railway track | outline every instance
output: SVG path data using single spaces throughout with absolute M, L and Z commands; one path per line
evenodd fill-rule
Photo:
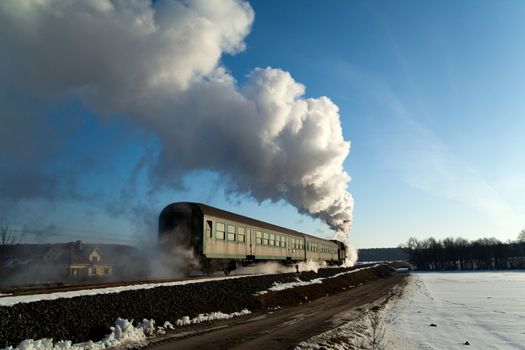
M 99 289 L 119 287 L 133 285 L 155 284 L 175 282 L 179 282 L 189 280 L 209 279 L 218 278 L 228 278 L 222 275 L 220 276 L 192 276 L 176 279 L 162 279 L 140 280 L 136 280 L 93 283 L 48 283 L 29 285 L 17 286 L 0 289 L 0 298 L 16 296 L 42 294 L 61 292 L 77 291 L 89 289 Z M 243 276 L 239 274 L 233 276 Z
M 134 280 L 107 282 L 103 282 L 101 281 L 96 283 L 92 282 L 76 283 L 46 283 L 27 285 L 9 287 L 0 289 L 0 299 L 7 297 L 44 294 L 76 291 L 111 288 L 122 287 L 136 285 L 159 284 L 188 281 L 194 281 L 202 279 L 214 279 L 237 278 L 243 276 L 259 275 L 262 273 L 237 273 L 229 276 L 219 275 L 204 275 L 188 276 L 183 278 L 173 279 L 160 279 Z M 365 267 L 370 266 L 373 264 L 360 264 L 359 267 Z

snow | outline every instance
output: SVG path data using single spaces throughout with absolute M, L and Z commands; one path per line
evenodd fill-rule
M 48 338 L 36 340 L 30 339 L 25 340 L 20 343 L 17 348 L 8 347 L 2 350 L 84 350 L 98 350 L 119 345 L 138 345 L 145 344 L 146 336 L 151 330 L 151 326 L 155 322 L 152 320 L 145 320 L 136 327 L 130 321 L 120 318 L 115 322 L 115 326 L 111 328 L 112 332 L 106 336 L 101 341 L 95 342 L 91 341 L 87 342 L 74 344 L 70 341 L 63 341 L 53 342 L 53 339 Z
M 336 278 L 343 275 L 354 273 L 358 271 L 377 267 L 378 265 L 373 266 L 359 269 L 356 269 L 339 273 L 332 276 L 320 278 L 313 279 L 310 281 L 303 281 L 296 277 L 296 281 L 284 283 L 274 282 L 272 287 L 265 291 L 261 291 L 257 293 L 258 295 L 265 294 L 269 291 L 281 291 L 287 289 L 304 286 L 323 283 L 323 280 L 329 279 Z
M 412 273 L 411 281 L 400 300 L 388 306 L 385 312 L 384 324 L 386 332 L 386 341 L 390 344 L 388 348 L 419 349 L 464 349 L 467 341 L 473 349 L 525 349 L 525 272 L 437 272 L 435 273 Z
M 172 323 L 168 321 L 166 321 L 163 326 L 164 329 L 168 329 L 172 330 L 175 329 Z
M 200 314 L 196 317 L 192 319 L 187 316 L 177 320 L 176 323 L 177 326 L 181 326 L 200 323 L 204 322 L 208 322 L 216 320 L 229 319 L 235 317 L 246 315 L 251 313 L 248 309 L 243 309 L 242 311 L 229 314 L 225 314 L 221 312 L 214 312 L 207 314 Z
M 118 293 L 126 291 L 144 289 L 150 289 L 158 287 L 165 287 L 190 284 L 197 283 L 201 283 L 226 279 L 234 279 L 252 277 L 254 276 L 245 275 L 241 276 L 230 276 L 210 278 L 192 279 L 179 281 L 158 283 L 153 283 L 130 285 L 124 286 L 82 290 L 41 294 L 14 296 L 2 296 L 0 299 L 0 306 L 11 306 L 20 303 L 29 303 L 44 300 L 53 300 L 61 298 L 71 298 L 79 296 L 84 296 L 104 294 Z
M 148 337 L 152 337 L 156 335 L 161 335 L 166 333 L 165 329 L 176 329 L 169 321 L 164 322 L 163 327 L 155 327 L 155 321 L 146 319 L 134 326 L 132 321 L 118 318 L 111 330 L 111 333 L 105 336 L 101 341 L 95 342 L 91 341 L 87 342 L 74 344 L 70 341 L 63 341 L 53 342 L 53 339 L 48 338 L 36 340 L 30 339 L 23 340 L 16 348 L 8 347 L 0 350 L 100 350 L 117 346 L 124 346 L 127 348 L 138 347 L 146 345 Z M 196 317 L 191 319 L 187 316 L 176 321 L 176 326 L 182 326 L 217 320 L 226 319 L 251 314 L 251 311 L 244 309 L 239 312 L 228 314 L 220 312 L 214 312 L 207 314 L 201 314 Z
M 324 279 L 325 278 L 320 278 L 314 279 L 310 281 L 303 281 L 296 277 L 296 281 L 292 282 L 282 283 L 274 282 L 272 287 L 269 288 L 268 291 L 279 291 L 292 288 L 316 284 L 321 284 Z M 262 291 L 265 292 L 267 291 Z
M 369 320 L 364 313 L 356 314 L 352 316 L 352 321 L 344 323 L 340 326 L 310 338 L 299 343 L 293 350 L 321 350 L 325 349 L 338 350 L 369 349 L 374 349 L 370 344 L 369 340 L 370 336 L 369 332 L 370 328 Z

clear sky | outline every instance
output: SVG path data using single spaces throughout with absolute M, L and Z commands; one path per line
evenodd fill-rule
M 0 221 L 21 232 L 26 243 L 80 239 L 88 241 L 137 242 L 154 236 L 157 217 L 164 206 L 175 201 L 196 201 L 327 238 L 333 235 L 332 229 L 352 215 L 351 241 L 357 248 L 397 246 L 410 238 L 449 237 L 515 239 L 525 222 L 525 2 L 517 0 L 413 1 L 306 1 L 196 2 L 188 4 L 169 1 L 116 3 L 90 0 L 75 6 L 59 0 L 1 2 L 0 6 Z M 353 215 L 347 213 L 353 205 L 343 186 L 354 198 Z

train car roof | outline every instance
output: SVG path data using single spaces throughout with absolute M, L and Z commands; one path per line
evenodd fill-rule
M 296 236 L 302 236 L 303 234 L 299 232 L 276 225 L 265 222 L 231 212 L 220 209 L 203 204 L 199 203 L 192 203 L 200 208 L 204 214 L 212 216 L 242 223 L 252 226 L 256 226 L 261 228 L 265 228 L 269 230 L 282 232 L 288 234 Z
M 276 231 L 295 236 L 301 237 L 305 236 L 312 239 L 317 240 L 323 241 L 329 243 L 335 243 L 332 241 L 328 240 L 318 237 L 296 231 L 255 219 L 231 212 L 213 207 L 205 204 L 200 203 L 188 202 L 178 202 L 168 205 L 165 209 L 171 206 L 180 205 L 196 206 L 201 210 L 203 214 L 232 221 L 243 223 L 247 225 L 259 227 L 264 229 L 265 228 L 269 230 Z

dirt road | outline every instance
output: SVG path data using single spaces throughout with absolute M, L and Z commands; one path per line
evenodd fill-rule
M 185 329 L 176 333 L 171 333 L 163 339 L 151 344 L 148 348 L 155 350 L 182 349 L 290 349 L 300 342 L 313 336 L 353 320 L 359 312 L 376 307 L 385 303 L 393 296 L 399 294 L 405 283 L 406 275 L 395 274 L 389 277 L 330 296 L 324 297 L 305 304 L 271 311 L 259 312 L 246 316 Z

